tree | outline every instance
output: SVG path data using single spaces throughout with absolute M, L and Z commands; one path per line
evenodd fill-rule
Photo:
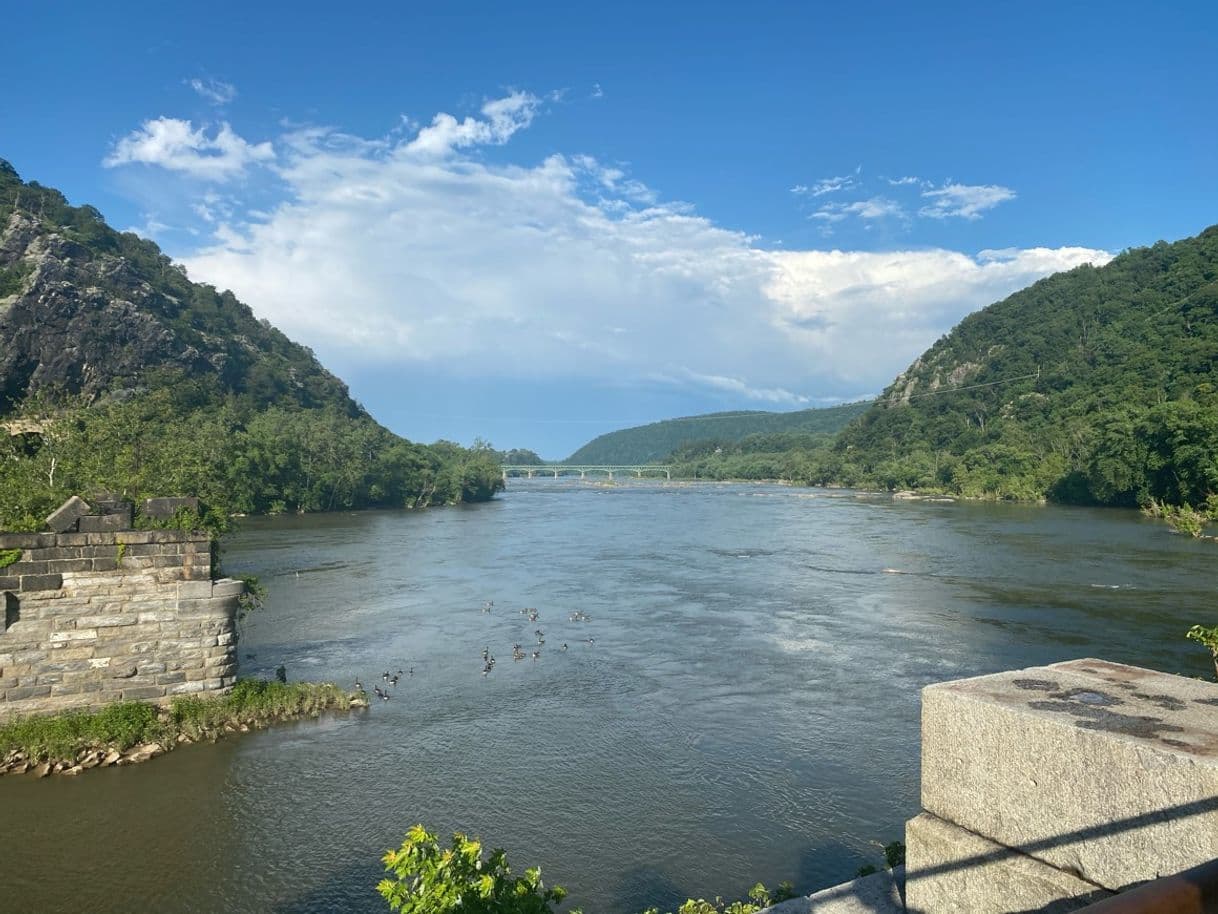
M 454 834 L 449 849 L 442 849 L 436 835 L 426 831 L 422 825 L 415 825 L 408 832 L 399 850 L 388 850 L 382 859 L 389 874 L 377 887 L 392 911 L 405 914 L 552 914 L 567 894 L 561 887 L 544 887 L 539 868 L 526 869 L 521 876 L 512 876 L 504 850 L 496 849 L 484 861 L 481 842 L 459 833 Z

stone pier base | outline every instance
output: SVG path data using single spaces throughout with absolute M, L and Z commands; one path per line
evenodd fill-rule
M 1099 660 L 1087 659 L 930 686 L 923 691 L 922 804 L 926 812 L 907 824 L 907 905 L 919 914 L 1069 911 L 1137 884 L 1218 858 L 1218 685 Z

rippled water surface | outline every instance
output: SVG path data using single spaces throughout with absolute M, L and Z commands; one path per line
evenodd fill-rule
M 625 914 L 695 894 L 740 895 L 753 882 L 791 880 L 804 892 L 839 881 L 879 854 L 873 843 L 895 839 L 918 806 L 918 689 L 935 681 L 1088 655 L 1200 676 L 1207 658 L 1181 638 L 1185 628 L 1214 614 L 1213 546 L 1176 537 L 1133 513 L 1019 506 L 911 503 L 845 493 L 758 486 L 656 484 L 606 485 L 521 480 L 492 504 L 419 513 L 385 512 L 249 520 L 227 546 L 229 573 L 255 572 L 271 587 L 269 606 L 246 624 L 240 647 L 243 675 L 269 675 L 282 662 L 292 678 L 378 683 L 383 670 L 410 669 L 389 700 L 361 712 L 184 749 L 142 766 L 91 772 L 77 779 L 0 777 L 0 911 L 381 912 L 379 856 L 416 821 L 440 831 L 467 830 L 506 848 L 517 867 L 536 862 L 590 914 Z M 546 633 L 540 659 L 513 663 L 511 645 L 535 648 L 537 627 Z M 484 645 L 499 661 L 490 676 L 480 674 Z M 537 607 L 542 620 L 529 624 L 521 607 Z M 578 608 L 591 622 L 568 621 Z

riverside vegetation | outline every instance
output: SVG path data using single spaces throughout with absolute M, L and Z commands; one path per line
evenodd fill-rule
M 1218 511 L 1218 394 L 1214 381 L 1218 346 L 1218 229 L 1215 225 L 1192 238 L 1126 251 L 1103 267 L 1082 266 L 1047 278 L 966 318 L 893 381 L 879 398 L 829 440 L 786 431 L 733 437 L 705 429 L 701 437 L 668 447 L 663 458 L 681 477 L 719 479 L 781 479 L 803 484 L 925 491 L 966 497 L 1150 508 L 1185 533 L 1198 536 Z M 670 440 L 662 423 L 616 433 L 615 441 L 631 441 L 640 453 Z
M 230 733 L 259 729 L 277 722 L 317 716 L 326 711 L 342 711 L 366 705 L 366 698 L 326 683 L 289 683 L 247 679 L 239 681 L 228 694 L 213 696 L 182 696 L 163 707 L 140 701 L 119 702 L 95 711 L 73 711 L 52 715 L 23 717 L 0 725 L 0 774 L 33 772 L 42 777 L 50 773 L 77 774 L 90 768 L 143 762 L 182 744 L 216 740 Z
M 409 830 L 400 848 L 386 852 L 383 861 L 388 874 L 376 888 L 395 914 L 554 914 L 555 907 L 566 899 L 567 893 L 561 886 L 545 886 L 538 867 L 529 868 L 519 875 L 513 875 L 503 849 L 496 849 L 484 860 L 482 843 L 461 833 L 453 834 L 449 848 L 443 848 L 436 835 L 417 824 Z M 677 914 L 752 914 L 772 904 L 794 897 L 792 885 L 784 882 L 773 895 L 759 883 L 750 890 L 747 900 L 728 902 L 721 900 L 690 899 L 679 907 Z M 650 908 L 642 914 L 659 914 L 658 908 Z

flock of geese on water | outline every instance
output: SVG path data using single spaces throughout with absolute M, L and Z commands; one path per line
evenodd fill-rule
M 387 684 L 386 688 L 374 684 L 373 690 L 375 697 L 385 702 L 391 699 L 391 688 L 396 687 L 402 676 L 413 677 L 415 668 L 411 665 L 408 670 L 386 671 L 382 674 L 382 681 Z M 482 675 L 487 676 L 494 668 L 496 661 L 487 644 L 481 652 L 482 664 Z M 533 632 L 537 640 L 537 649 L 531 649 L 531 658 L 535 663 L 541 656 L 541 646 L 546 643 L 545 633 L 540 627 Z M 539 622 L 541 617 L 537 608 L 527 607 L 518 611 L 532 623 Z M 571 622 L 584 623 L 591 621 L 591 616 L 581 610 L 575 610 L 568 615 Z M 522 661 L 529 655 L 519 642 L 513 644 L 513 661 Z M 494 600 L 488 600 L 483 605 L 481 611 L 486 615 L 494 610 Z M 366 692 L 365 687 L 357 677 L 354 683 L 355 689 L 360 692 Z M 580 640 L 589 645 L 595 645 L 595 638 L 589 637 Z M 570 648 L 568 643 L 564 642 L 559 650 L 566 651 Z

